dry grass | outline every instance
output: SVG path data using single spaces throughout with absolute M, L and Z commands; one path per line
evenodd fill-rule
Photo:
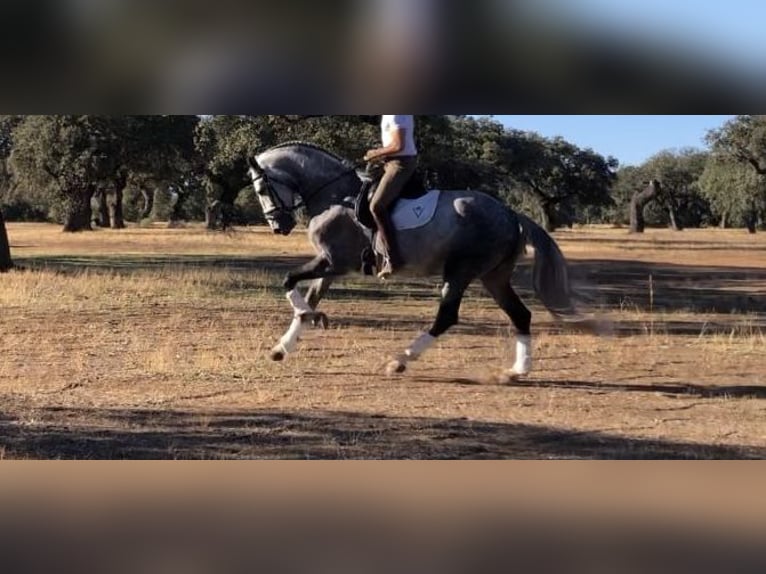
M 284 271 L 310 254 L 304 237 L 274 237 L 263 230 L 241 230 L 229 235 L 211 234 L 197 227 L 175 230 L 145 228 L 66 235 L 51 225 L 9 225 L 13 256 L 27 269 L 0 277 L 2 360 L 0 364 L 0 458 L 186 458 L 190 457 L 343 458 L 662 458 L 763 457 L 766 452 L 766 371 L 763 360 L 766 337 L 766 237 L 737 231 L 654 231 L 632 238 L 623 230 L 596 229 L 564 231 L 556 235 L 588 300 L 617 324 L 616 337 L 598 338 L 557 328 L 526 291 L 526 267 L 520 269 L 519 285 L 535 314 L 535 371 L 528 379 L 508 385 L 495 384 L 497 373 L 514 359 L 504 315 L 475 287 L 462 311 L 463 322 L 404 377 L 384 377 L 383 363 L 434 318 L 439 285 L 428 281 L 381 285 L 370 279 L 348 277 L 322 306 L 332 319 L 329 331 L 307 331 L 299 351 L 284 363 L 271 363 L 265 355 L 290 320 L 279 284 Z

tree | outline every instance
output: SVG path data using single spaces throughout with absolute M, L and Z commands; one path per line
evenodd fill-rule
M 21 182 L 29 189 L 39 190 L 62 207 L 66 232 L 91 229 L 91 199 L 96 198 L 100 203 L 100 221 L 117 229 L 124 226 L 122 211 L 124 189 L 130 180 L 150 181 L 152 186 L 169 185 L 193 170 L 195 160 L 193 134 L 199 120 L 198 116 L 28 116 L 14 131 L 14 144 L 11 158 Z
M 18 116 L 14 116 L 2 115 L 0 121 L 0 199 L 10 186 L 10 174 L 7 168 L 7 161 L 11 151 L 12 145 L 12 131 L 19 121 Z M 9 242 L 2 209 L 0 207 L 0 272 L 5 272 L 13 267 Z
M 718 129 L 709 131 L 706 138 L 716 158 L 711 164 L 706 179 L 706 189 L 720 207 L 728 200 L 720 195 L 720 176 L 727 173 L 732 177 L 732 188 L 734 204 L 730 205 L 734 212 L 745 210 L 744 220 L 750 232 L 755 232 L 757 214 L 766 200 L 766 188 L 761 184 L 766 174 L 766 115 L 738 115 Z M 757 177 L 749 177 L 732 164 L 749 167 Z M 731 215 L 727 210 L 724 214 L 724 224 L 726 220 L 725 215 Z
M 141 189 L 144 200 L 142 218 L 149 217 L 153 210 L 155 193 L 171 194 L 174 199 L 174 208 L 168 211 L 169 224 L 175 225 L 175 217 L 181 210 L 188 191 L 192 189 L 187 183 L 200 173 L 202 166 L 195 147 L 195 133 L 201 118 L 193 115 L 162 115 L 158 116 L 126 116 L 117 124 L 123 143 L 122 156 L 125 160 L 115 177 L 115 189 L 120 191 L 120 197 L 114 202 L 117 207 L 122 204 L 122 191 L 130 178 Z
M 63 116 L 27 116 L 16 128 L 13 133 L 14 142 L 11 157 L 11 163 L 17 178 L 26 188 L 38 188 L 60 202 L 63 208 L 64 230 L 71 232 L 91 229 L 91 202 L 100 182 L 106 181 L 115 171 L 117 162 L 115 150 L 117 146 L 116 137 L 109 125 L 109 118 L 104 116 Z
M 763 213 L 766 202 L 766 177 L 757 173 L 751 166 L 728 155 L 720 154 L 711 154 L 699 181 L 700 190 L 720 219 L 721 226 L 745 224 L 750 233 L 755 233 L 758 214 Z
M 691 148 L 678 151 L 665 150 L 654 155 L 641 166 L 641 171 L 650 180 L 654 180 L 660 184 L 656 189 L 656 193 L 648 193 L 641 206 L 656 202 L 666 214 L 666 220 L 672 229 L 680 230 L 688 226 L 699 226 L 712 220 L 709 206 L 700 193 L 698 182 L 707 160 L 707 153 Z M 637 194 L 644 190 L 636 190 Z M 641 203 L 640 197 L 635 198 Z
M 4 272 L 13 268 L 13 262 L 11 256 L 9 242 L 2 210 L 0 208 L 0 272 Z
M 193 176 L 200 168 L 194 145 L 194 133 L 199 120 L 199 116 L 187 115 L 139 115 L 134 116 L 119 116 L 110 118 L 110 127 L 118 144 L 112 151 L 115 162 L 114 171 L 103 181 L 99 182 L 96 197 L 99 202 L 101 225 L 114 228 L 124 228 L 123 206 L 125 189 L 129 186 L 139 189 L 142 195 L 144 204 L 138 219 L 149 218 L 153 211 L 155 194 L 166 193 L 170 187 L 181 191 L 177 196 L 179 207 L 183 204 L 184 181 Z
M 577 211 L 587 206 L 607 207 L 612 203 L 611 188 L 616 178 L 617 160 L 611 157 L 605 158 L 590 149 L 582 149 L 560 137 L 548 139 L 534 133 L 509 131 L 506 135 L 503 147 L 504 162 L 511 178 L 522 184 L 538 203 L 543 225 L 549 232 L 563 224 L 570 224 L 577 219 Z
M 737 161 L 750 166 L 758 175 L 766 175 L 766 115 L 739 115 L 726 123 L 721 128 L 709 131 L 705 139 L 714 152 L 728 156 Z
M 630 201 L 630 233 L 643 233 L 645 229 L 644 209 L 646 205 L 657 197 L 661 192 L 661 184 L 656 180 L 652 179 L 644 189 L 635 192 Z
M 13 131 L 22 119 L 22 116 L 6 115 L 0 115 L 0 197 L 6 196 L 12 185 L 12 178 L 8 163 L 9 158 L 13 147 L 13 140 L 12 135 Z
M 252 118 L 245 116 L 235 116 L 220 115 L 204 118 L 195 129 L 194 144 L 201 163 L 201 179 L 207 198 L 205 216 L 207 229 L 216 229 L 221 223 L 226 228 L 231 218 L 231 211 L 237 196 L 247 184 L 247 155 L 255 155 L 263 146 L 266 137 Z
M 202 165 L 201 180 L 207 194 L 206 224 L 211 230 L 221 224 L 225 227 L 234 219 L 235 200 L 243 189 L 249 185 L 246 158 L 262 152 L 274 145 L 288 141 L 307 141 L 324 147 L 344 157 L 357 160 L 372 145 L 376 132 L 373 116 L 292 116 L 274 115 L 244 116 L 221 115 L 205 117 L 197 126 L 194 141 Z
M 630 207 L 634 194 L 638 191 L 645 189 L 650 178 L 640 166 L 629 165 L 620 167 L 617 172 L 615 181 L 612 187 L 612 193 L 613 204 L 604 215 L 604 220 L 614 224 L 625 225 L 630 223 Z
M 10 170 L 9 161 L 13 145 L 12 133 L 15 128 L 22 120 L 22 116 L 6 115 L 0 115 L 0 207 L 9 196 L 13 187 L 13 178 Z M 10 254 L 10 248 L 2 209 L 0 209 L 0 271 L 5 271 L 9 269 L 13 266 Z
M 416 133 L 420 157 L 419 161 L 421 168 L 426 174 L 432 185 L 446 189 L 476 189 L 495 195 L 499 194 L 503 178 L 501 145 L 505 130 L 502 125 L 488 118 L 477 119 L 464 116 L 417 116 Z

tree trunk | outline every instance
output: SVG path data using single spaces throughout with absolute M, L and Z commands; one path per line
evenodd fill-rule
M 125 228 L 123 212 L 123 195 L 128 182 L 128 172 L 123 169 L 117 171 L 113 179 L 112 190 L 106 194 L 106 201 L 110 227 L 113 229 L 121 229 Z
M 182 210 L 184 201 L 186 198 L 186 194 L 176 192 L 175 198 L 172 202 L 168 224 L 169 227 L 177 227 L 179 223 L 182 219 Z
M 106 192 L 102 191 L 97 193 L 95 197 L 96 197 L 98 205 L 98 216 L 96 220 L 96 224 L 100 227 L 104 228 L 108 228 L 110 226 L 110 222 L 109 211 L 107 203 L 107 196 Z
M 205 222 L 207 230 L 215 230 L 219 229 L 219 223 L 221 212 L 221 202 L 217 200 L 210 203 L 208 203 L 205 208 Z
M 758 219 L 756 210 L 752 209 L 748 214 L 745 219 L 746 219 L 746 225 L 747 229 L 750 234 L 755 234 L 757 231 L 757 219 Z
M 235 202 L 240 190 L 234 187 L 229 187 L 227 191 L 222 196 L 220 213 L 222 229 L 227 230 L 232 224 L 234 218 L 235 208 Z
M 206 226 L 208 230 L 222 229 L 226 229 L 232 224 L 235 202 L 240 192 L 244 187 L 240 177 L 234 176 L 227 178 L 212 175 L 208 175 L 206 186 L 207 189 L 206 194 L 207 203 L 206 210 Z
M 109 222 L 112 229 L 121 229 L 125 228 L 123 213 L 123 189 L 115 189 L 114 191 L 106 195 L 106 202 L 108 209 Z
M 554 232 L 557 226 L 555 204 L 548 202 L 542 202 L 541 207 L 542 227 L 548 232 Z
M 644 214 L 644 208 L 649 202 L 656 198 L 659 191 L 660 184 L 655 180 L 651 180 L 648 187 L 641 191 L 635 193 L 631 199 L 630 208 L 630 233 L 643 233 L 645 229 Z
M 671 201 L 668 206 L 668 210 L 670 223 L 670 227 L 675 231 L 683 231 L 683 226 L 679 223 L 675 207 Z
M 13 268 L 13 264 L 10 251 L 10 246 L 2 210 L 0 210 L 0 272 L 5 272 Z
M 727 227 L 727 220 L 728 214 L 727 212 L 723 212 L 721 216 L 721 219 L 719 225 L 720 229 L 726 229 Z
M 679 217 L 679 210 L 674 195 L 670 192 L 666 192 L 665 195 L 666 203 L 668 211 L 670 228 L 676 231 L 682 231 L 684 228 L 683 224 Z
M 91 201 L 93 193 L 92 189 L 87 191 L 80 192 L 72 196 L 67 203 L 66 219 L 63 231 L 68 232 L 75 232 L 92 230 L 91 221 L 92 214 Z
M 141 186 L 141 191 L 144 201 L 144 205 L 141 212 L 140 219 L 142 220 L 146 219 L 150 217 L 154 207 L 154 197 L 155 189 L 153 185 L 151 189 L 147 189 L 147 185 Z
M 215 230 L 219 228 L 221 212 L 221 198 L 223 194 L 223 186 L 211 175 L 207 175 L 206 192 L 205 222 L 207 230 Z

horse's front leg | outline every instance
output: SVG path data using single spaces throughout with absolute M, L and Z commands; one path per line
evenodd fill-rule
M 286 296 L 293 309 L 293 318 L 288 329 L 271 352 L 271 358 L 276 361 L 282 361 L 286 355 L 294 351 L 296 347 L 301 334 L 308 323 L 326 328 L 328 322 L 325 314 L 314 310 L 329 286 L 335 273 L 329 260 L 323 256 L 319 256 L 294 272 L 289 272 L 285 279 L 284 284 L 287 291 Z M 308 303 L 297 288 L 299 282 L 312 279 L 317 279 L 308 291 Z
M 325 277 L 315 280 L 311 283 L 305 297 L 308 304 L 315 312 L 317 307 L 328 291 L 334 281 L 334 277 Z

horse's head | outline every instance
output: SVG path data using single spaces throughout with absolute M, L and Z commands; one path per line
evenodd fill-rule
M 248 173 L 252 181 L 256 195 L 262 208 L 265 217 L 274 234 L 288 235 L 295 228 L 296 224 L 294 212 L 297 194 L 292 187 L 276 178 L 267 174 L 265 170 L 254 157 L 248 157 L 249 168 Z

